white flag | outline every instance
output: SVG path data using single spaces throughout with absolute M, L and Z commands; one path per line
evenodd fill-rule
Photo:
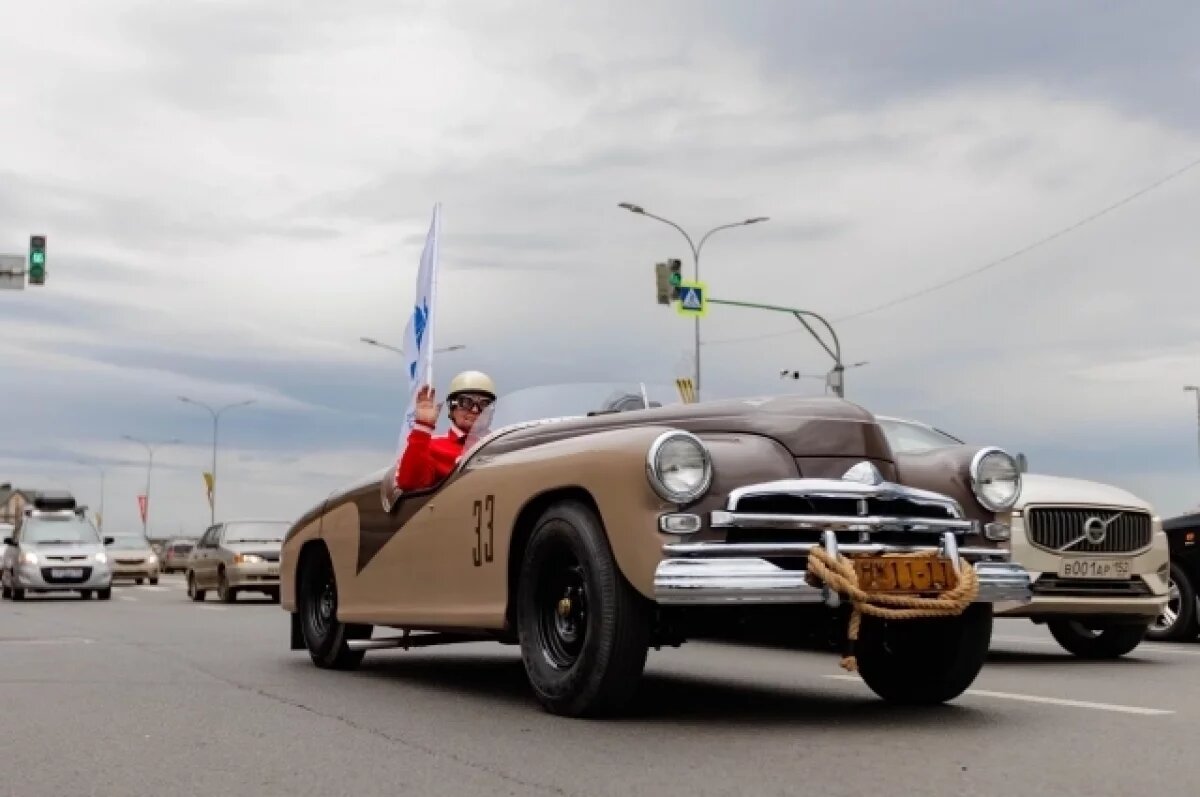
M 432 222 L 427 236 L 418 271 L 413 310 L 405 330 L 403 346 L 407 362 L 407 372 L 410 382 L 410 397 L 398 448 L 403 449 L 415 421 L 415 406 L 418 392 L 423 385 L 432 385 L 433 313 L 435 305 L 440 226 L 440 202 L 434 205 Z

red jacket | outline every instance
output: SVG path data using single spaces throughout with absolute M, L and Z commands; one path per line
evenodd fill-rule
M 433 487 L 450 475 L 463 451 L 466 434 L 452 424 L 449 431 L 445 436 L 433 438 L 434 428 L 417 422 L 410 433 L 407 443 L 397 465 L 395 483 L 396 488 L 403 491 L 412 491 Z

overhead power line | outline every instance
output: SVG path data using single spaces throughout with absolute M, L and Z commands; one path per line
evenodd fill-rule
M 942 281 L 871 307 L 833 319 L 834 324 L 867 316 L 922 297 L 1000 266 L 1087 225 L 1143 196 L 1190 171 L 1200 165 L 1200 159 L 1196 159 L 1162 178 L 1066 227 L 1006 255 Z M 798 329 L 750 336 L 707 341 L 705 345 L 752 341 L 792 335 L 804 331 Z

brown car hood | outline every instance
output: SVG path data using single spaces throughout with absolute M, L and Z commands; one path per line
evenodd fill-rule
M 861 457 L 891 461 L 892 455 L 886 440 L 873 415 L 858 405 L 840 399 L 784 396 L 719 401 L 601 414 L 590 417 L 559 421 L 515 429 L 491 440 L 479 453 L 496 455 L 566 438 L 630 426 L 664 425 L 696 433 L 713 432 L 745 432 L 773 438 L 798 457 Z

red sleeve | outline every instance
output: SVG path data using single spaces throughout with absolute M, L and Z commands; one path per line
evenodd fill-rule
M 407 491 L 423 489 L 434 485 L 437 481 L 437 475 L 430 447 L 433 429 L 421 424 L 416 424 L 409 435 L 406 447 L 399 461 L 396 471 L 395 485 L 398 490 Z

